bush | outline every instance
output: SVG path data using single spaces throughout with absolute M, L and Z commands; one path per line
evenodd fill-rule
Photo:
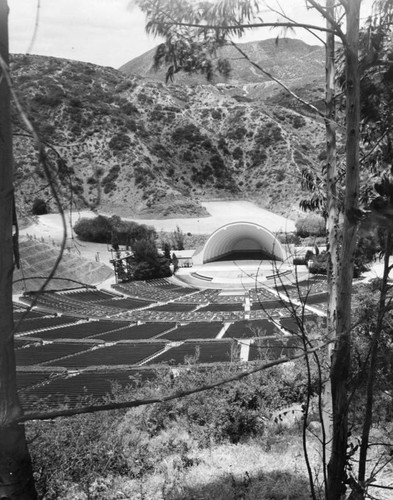
M 183 127 L 179 127 L 175 129 L 172 135 L 172 138 L 175 143 L 180 144 L 178 143 L 188 142 L 193 145 L 196 145 L 204 141 L 206 138 L 194 124 L 188 124 Z
M 134 258 L 137 263 L 134 272 L 134 278 L 137 280 L 143 280 L 161 278 L 171 276 L 171 272 L 169 266 L 170 262 L 166 257 L 159 255 L 155 242 L 151 239 L 142 239 L 138 241 L 135 241 L 132 247 Z
M 309 270 L 311 274 L 327 274 L 327 262 L 328 254 L 325 252 L 321 252 L 321 254 L 317 255 L 313 255 L 311 259 L 309 260 L 312 260 L 312 264 Z M 306 255 L 306 257 L 306 263 L 308 260 Z
M 310 236 L 324 236 L 326 233 L 326 229 L 325 220 L 321 216 L 314 214 L 309 214 L 307 216 L 297 220 L 296 224 L 295 224 L 297 235 L 302 238 Z
M 304 366 L 297 361 L 290 370 L 273 369 L 253 374 L 246 379 L 207 391 L 163 403 L 144 406 L 127 411 L 101 412 L 49 421 L 34 421 L 27 424 L 28 439 L 35 441 L 31 449 L 35 478 L 39 496 L 48 500 L 64 498 L 87 498 L 92 499 L 139 498 L 139 493 L 132 491 L 126 495 L 116 491 L 114 479 L 124 480 L 123 486 L 137 479 L 142 482 L 159 469 L 163 462 L 175 458 L 184 470 L 197 462 L 195 452 L 199 447 L 231 442 L 245 441 L 251 436 L 258 435 L 261 439 L 270 440 L 266 424 L 273 410 L 304 400 L 307 390 Z M 132 399 L 145 399 L 188 390 L 210 384 L 238 373 L 243 367 L 235 364 L 224 366 L 215 366 L 207 370 L 193 365 L 174 378 L 166 367 L 157 369 L 155 378 L 142 384 L 141 382 L 122 390 L 115 390 L 111 400 L 124 401 Z M 94 402 L 83 397 L 79 404 L 85 406 Z
M 116 152 L 126 150 L 131 146 L 131 141 L 129 136 L 123 133 L 118 133 L 112 137 L 108 144 L 109 148 Z
M 102 184 L 104 189 L 104 193 L 108 193 L 116 189 L 116 181 L 119 175 L 120 170 L 120 166 L 119 165 L 116 165 L 112 166 L 108 173 L 102 180 Z
M 43 215 L 48 213 L 48 210 L 46 201 L 40 198 L 36 198 L 33 203 L 32 208 L 32 214 L 35 215 Z
M 82 218 L 74 225 L 74 230 L 78 237 L 83 240 L 99 243 L 111 243 L 114 238 L 117 240 L 118 244 L 132 246 L 134 241 L 145 239 L 155 239 L 157 236 L 154 228 L 131 221 L 122 221 L 119 216 L 106 217 L 100 215 L 94 218 Z

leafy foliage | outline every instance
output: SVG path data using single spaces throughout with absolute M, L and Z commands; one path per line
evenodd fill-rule
M 48 209 L 46 201 L 41 198 L 35 198 L 32 208 L 32 214 L 35 215 L 43 215 L 48 213 Z
M 135 241 L 145 239 L 153 239 L 157 237 L 154 228 L 145 225 L 130 221 L 124 221 L 118 216 L 107 217 L 100 215 L 93 218 L 80 218 L 74 226 L 74 230 L 78 237 L 86 241 L 90 241 L 100 243 L 110 243 L 115 235 L 118 244 L 125 245 L 131 245 Z
M 322 217 L 315 214 L 310 214 L 306 216 L 297 220 L 295 225 L 296 227 L 297 235 L 302 238 L 310 236 L 324 236 L 326 233 L 326 226 L 325 221 Z
M 179 464 L 186 469 L 198 463 L 194 453 L 199 449 L 226 443 L 240 443 L 256 436 L 269 448 L 272 441 L 272 433 L 282 433 L 279 424 L 274 424 L 269 417 L 272 411 L 294 402 L 301 402 L 306 395 L 306 382 L 301 364 L 290 370 L 274 369 L 251 376 L 247 381 L 241 381 L 210 391 L 165 403 L 146 406 L 127 411 L 105 412 L 56 420 L 52 422 L 31 422 L 28 427 L 28 435 L 35 438 L 32 451 L 35 475 L 40 497 L 50 500 L 64 497 L 74 488 L 91 498 L 115 498 L 112 494 L 113 482 L 116 477 L 125 481 L 138 479 L 144 481 L 149 475 L 159 471 L 162 463 L 175 457 Z M 108 400 L 142 399 L 201 386 L 236 373 L 243 368 L 235 364 L 218 366 L 205 370 L 192 365 L 175 377 L 165 368 L 157 368 L 157 378 L 122 390 L 114 386 L 112 396 Z M 81 397 L 80 404 L 92 403 L 87 398 Z M 75 492 L 73 498 L 78 498 Z
M 156 244 L 153 239 L 149 238 L 150 239 L 143 239 L 135 241 L 132 245 L 133 255 L 136 262 L 136 266 L 134 270 L 134 279 L 139 280 L 143 280 L 167 277 L 171 275 L 171 272 L 169 267 L 170 261 L 165 256 L 159 255 Z

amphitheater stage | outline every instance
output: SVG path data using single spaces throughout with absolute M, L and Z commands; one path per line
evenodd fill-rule
M 181 268 L 177 270 L 176 275 L 179 279 L 188 284 L 200 288 L 214 288 L 244 290 L 254 288 L 259 285 L 273 286 L 282 282 L 287 284 L 295 281 L 294 267 L 290 264 L 267 260 L 260 261 L 256 260 L 238 260 L 236 261 L 226 261 L 214 262 L 201 265 L 197 265 L 187 268 Z

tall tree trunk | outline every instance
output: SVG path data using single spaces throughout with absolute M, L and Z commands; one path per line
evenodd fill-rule
M 24 426 L 13 423 L 15 418 L 21 415 L 21 408 L 18 400 L 16 386 L 16 372 L 13 339 L 13 316 L 12 293 L 13 255 L 12 229 L 13 223 L 13 184 L 12 141 L 10 115 L 10 94 L 6 78 L 0 72 L 0 498 L 25 500 L 37 498 L 34 487 L 31 463 L 26 443 Z M 8 67 L 8 8 L 6 0 L 0 0 L 0 55 Z
M 336 142 L 336 114 L 335 91 L 335 42 L 333 32 L 328 32 L 326 38 L 326 117 L 325 122 L 327 159 L 326 164 L 327 222 L 327 248 L 328 262 L 327 271 L 328 293 L 327 326 L 327 333 L 329 338 L 333 338 L 336 326 L 337 284 L 339 259 L 338 252 L 338 217 L 337 181 Z M 330 449 L 332 434 L 331 424 L 332 408 L 330 379 L 325 385 L 324 398 L 323 427 L 322 443 L 323 447 L 323 465 L 325 470 L 327 460 L 326 456 Z M 335 0 L 326 0 L 326 12 L 329 18 L 335 18 Z M 332 29 L 331 23 L 327 20 L 327 28 Z M 331 357 L 331 349 L 329 345 L 329 361 Z
M 369 435 L 372 424 L 374 393 L 374 386 L 376 374 L 377 361 L 379 341 L 383 328 L 383 321 L 386 314 L 386 303 L 388 288 L 389 288 L 388 281 L 390 270 L 389 260 L 393 249 L 393 237 L 391 233 L 386 230 L 385 237 L 385 244 L 384 267 L 381 292 L 379 301 L 377 321 L 371 345 L 370 360 L 366 388 L 366 403 L 359 457 L 359 469 L 358 480 L 361 486 L 364 486 L 366 471 L 367 455 L 369 443 Z
M 346 183 L 343 234 L 338 285 L 336 336 L 331 368 L 332 407 L 333 413 L 333 430 L 331 454 L 328 466 L 328 500 L 339 500 L 345 492 L 345 471 L 347 456 L 348 422 L 348 405 L 347 386 L 349 377 L 350 357 L 351 299 L 354 258 L 358 220 L 359 172 L 359 142 L 360 100 L 358 58 L 359 16 L 361 0 L 341 0 L 346 10 L 347 33 L 345 47 L 346 69 Z

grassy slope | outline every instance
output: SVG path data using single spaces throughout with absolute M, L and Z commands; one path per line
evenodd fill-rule
M 44 280 L 36 279 L 29 279 L 29 277 L 43 276 L 44 277 L 48 276 L 54 266 L 60 250 L 58 246 L 50 245 L 39 240 L 26 238 L 20 241 L 20 245 L 21 269 L 14 269 L 14 281 L 19 281 L 13 285 L 13 293 L 19 293 L 23 291 L 36 290 L 42 285 Z M 55 274 L 55 278 L 61 278 L 73 280 L 86 284 L 97 284 L 113 276 L 113 271 L 108 266 L 85 259 L 70 250 L 66 250 Z M 73 288 L 80 285 L 71 281 L 53 279 L 48 285 L 46 289 Z

